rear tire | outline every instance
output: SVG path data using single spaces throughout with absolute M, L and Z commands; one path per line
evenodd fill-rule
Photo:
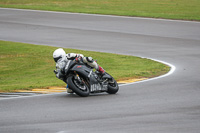
M 75 76 L 71 76 L 67 78 L 67 82 L 70 89 L 72 90 L 78 95 L 82 97 L 86 97 L 89 96 L 89 89 L 87 85 L 83 85 L 85 86 L 81 85 L 78 85 L 78 82 L 74 80 L 77 80 L 73 77 Z M 81 88 L 79 87 L 82 86 L 85 88 L 85 90 L 84 90 Z

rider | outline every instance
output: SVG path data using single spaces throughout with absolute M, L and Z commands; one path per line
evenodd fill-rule
M 62 80 L 65 82 L 64 80 L 65 68 L 67 64 L 68 60 L 73 60 L 75 59 L 76 61 L 81 60 L 86 64 L 90 66 L 100 72 L 101 75 L 102 73 L 102 77 L 105 73 L 105 70 L 100 66 L 98 65 L 96 61 L 94 61 L 92 57 L 85 57 L 81 54 L 70 53 L 66 54 L 64 50 L 61 48 L 56 49 L 53 53 L 53 57 L 55 62 L 56 62 L 56 66 L 57 72 L 55 69 L 54 72 L 56 75 L 56 77 Z

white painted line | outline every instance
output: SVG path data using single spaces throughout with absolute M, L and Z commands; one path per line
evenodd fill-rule
M 57 92 L 59 93 L 46 94 L 39 94 L 27 96 L 11 97 L 9 98 L 0 98 L 0 101 L 3 100 L 15 99 L 26 98 L 34 97 L 45 96 L 55 95 L 65 93 L 67 92 Z
M 170 67 L 170 71 L 167 73 L 163 75 L 156 77 L 144 80 L 131 83 L 124 84 L 118 85 L 121 86 L 131 85 L 134 84 L 141 83 L 149 81 L 158 79 L 166 77 L 172 74 L 173 74 L 176 69 L 177 68 L 173 65 L 167 62 L 158 60 L 157 59 L 147 58 L 145 59 L 151 59 L 151 60 L 159 62 L 164 64 Z M 142 58 L 144 58 L 143 56 Z
M 200 22 L 196 21 L 191 21 L 187 20 L 189 21 L 183 20 L 175 20 L 169 19 L 153 18 L 137 17 L 121 16 L 113 15 L 109 15 L 95 14 L 79 13 L 64 12 L 52 11 L 39 10 L 25 9 L 9 8 L 0 8 L 1 9 L 7 10 L 22 11 L 37 12 L 41 12 L 42 14 L 42 12 L 46 13 L 44 12 L 49 13 L 64 14 L 79 15 L 94 16 L 110 17 L 121 18 L 135 19 L 146 20 L 160 21 L 175 22 L 191 23 L 197 23 L 199 24 Z

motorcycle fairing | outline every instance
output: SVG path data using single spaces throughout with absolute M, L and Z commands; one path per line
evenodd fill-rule
M 93 71 L 93 69 L 87 67 L 87 66 L 79 64 L 75 65 L 71 70 L 71 71 L 75 71 L 80 75 L 84 77 L 88 77 L 90 82 L 90 92 L 93 93 L 107 91 L 107 85 L 104 83 L 102 83 L 97 80 L 98 78 L 97 73 L 96 75 Z

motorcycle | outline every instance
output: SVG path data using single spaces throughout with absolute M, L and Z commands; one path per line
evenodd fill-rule
M 93 68 L 84 63 L 80 60 L 78 62 L 74 60 L 68 60 L 68 61 L 65 68 L 65 80 L 68 86 L 72 91 L 73 92 L 82 97 L 86 97 L 89 96 L 90 93 L 99 93 L 106 92 L 109 94 L 115 94 L 118 92 L 119 88 L 118 84 L 112 76 L 105 72 L 106 73 L 102 76 L 98 71 L 93 71 Z

